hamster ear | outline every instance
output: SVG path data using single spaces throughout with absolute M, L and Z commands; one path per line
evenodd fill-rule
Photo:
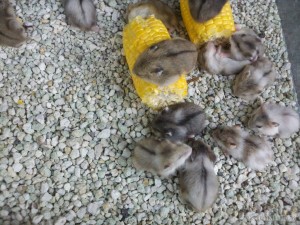
M 250 78 L 251 77 L 251 73 L 250 70 L 246 70 L 245 74 L 246 78 Z
M 226 142 L 229 149 L 232 150 L 236 148 L 237 146 L 235 142 L 232 138 L 228 138 Z
M 231 142 L 229 142 L 229 147 L 231 150 L 236 148 L 237 147 L 235 143 Z
M 235 24 L 235 28 L 237 32 L 238 31 L 242 29 L 242 25 L 240 24 Z
M 279 123 L 273 122 L 271 122 L 272 126 L 277 127 L 279 126 Z
M 235 128 L 241 130 L 241 125 L 239 124 L 237 124 L 233 126 Z

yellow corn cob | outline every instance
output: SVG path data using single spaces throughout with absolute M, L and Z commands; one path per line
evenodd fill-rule
M 206 22 L 202 23 L 195 21 L 191 15 L 189 8 L 189 0 L 180 0 L 180 5 L 182 17 L 187 30 L 189 36 L 192 42 L 197 45 L 200 45 L 210 40 L 222 37 L 228 38 L 235 30 L 235 27 L 231 7 L 229 2 L 226 3 L 221 11 L 217 16 L 210 20 Z
M 129 68 L 133 81 L 137 93 L 144 103 L 150 107 L 156 109 L 166 106 L 172 103 L 182 101 L 187 94 L 187 83 L 184 74 L 174 83 L 168 86 L 162 87 L 158 86 L 155 84 L 146 81 L 141 78 L 133 73 L 133 68 L 138 56 L 142 53 L 148 48 L 154 44 L 164 40 L 171 39 L 168 31 L 161 21 L 157 19 L 153 16 L 152 16 L 147 19 L 144 19 L 140 17 L 137 17 L 127 25 L 125 27 L 123 33 L 123 44 L 125 55 Z

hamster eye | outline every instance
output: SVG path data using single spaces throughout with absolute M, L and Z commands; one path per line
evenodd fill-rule
M 241 34 L 241 37 L 245 37 L 247 35 L 245 34 Z
M 149 49 L 154 51 L 158 49 L 158 46 L 156 45 L 154 45 L 150 47 L 151 48 Z
M 165 136 L 167 136 L 171 137 L 172 135 L 172 133 L 173 132 L 169 131 L 165 133 Z
M 272 125 L 276 127 L 280 126 L 279 125 L 278 123 L 274 122 L 272 122 Z
M 258 125 L 255 126 L 258 128 L 262 128 L 262 126 Z
M 164 164 L 164 169 L 166 169 L 170 167 L 171 165 L 170 164 L 166 164 L 165 166 Z
M 161 76 L 164 70 L 161 68 L 157 68 L 152 71 L 152 72 L 158 76 Z

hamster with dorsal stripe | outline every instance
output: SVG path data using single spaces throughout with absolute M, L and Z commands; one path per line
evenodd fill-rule
M 218 15 L 224 6 L 227 1 L 228 0 L 189 0 L 189 6 L 190 12 L 194 20 L 199 22 L 202 23 L 207 21 L 213 18 Z
M 259 59 L 253 63 L 249 65 L 245 66 L 245 67 L 236 77 L 233 84 L 233 94 L 247 101 L 251 101 L 257 98 L 265 89 L 273 84 L 277 76 L 278 76 L 276 70 L 275 70 L 271 61 L 264 57 L 259 57 Z
M 239 61 L 248 60 L 252 62 L 254 62 L 259 58 L 257 57 L 263 56 L 265 49 L 265 48 L 261 40 L 257 34 L 252 30 L 248 28 L 239 28 L 239 25 L 237 25 L 237 31 L 233 33 L 229 40 L 230 42 L 230 48 L 228 52 L 228 56 L 233 59 Z
M 214 162 L 216 161 L 216 157 L 211 148 L 201 141 L 192 141 L 188 143 L 192 146 L 192 152 L 191 156 L 187 159 L 183 167 L 179 172 L 180 196 L 189 207 L 199 212 L 204 211 L 211 207 L 215 201 L 217 197 L 219 189 L 219 183 L 216 175 L 214 171 Z
M 223 53 L 222 46 L 217 43 L 213 41 L 209 41 L 200 47 L 199 52 L 198 60 L 200 68 L 205 70 L 209 73 L 212 74 L 233 75 L 238 73 L 247 65 L 251 63 L 251 61 L 249 60 L 238 61 L 231 58 L 226 54 Z
M 96 9 L 92 0 L 63 0 L 63 1 L 65 12 L 67 23 L 72 26 L 77 27 L 84 31 L 93 31 L 97 32 L 99 31 L 99 27 L 97 25 L 96 21 L 97 17 L 96 13 Z
M 158 43 L 153 45 L 142 53 L 138 58 L 133 68 L 133 72 L 138 76 L 146 80 L 159 86 L 167 86 L 177 81 L 182 74 L 186 73 L 186 74 L 193 70 L 197 62 L 197 50 L 195 45 L 189 41 L 179 38 L 174 38 L 174 39 L 162 41 Z
M 22 24 L 18 21 L 14 10 L 12 6 L 9 2 L 8 0 L 3 0 L 1 1 L 0 2 L 0 45 L 14 47 L 20 47 L 28 38 L 27 39 L 26 28 L 26 24 Z
M 220 127 L 215 129 L 212 134 L 214 139 L 223 151 L 225 155 L 230 155 L 237 160 L 242 162 L 248 167 L 254 170 L 262 170 L 272 161 L 273 157 L 273 152 L 269 142 L 264 138 L 252 135 L 250 135 L 245 131 L 244 131 L 238 126 L 230 127 L 226 126 L 224 127 Z
M 250 128 L 259 132 L 265 135 L 273 136 L 277 136 L 281 138 L 287 138 L 291 136 L 291 135 L 299 130 L 300 126 L 299 118 L 299 114 L 294 110 L 290 107 L 280 106 L 282 105 L 271 103 L 264 103 L 257 109 L 256 109 L 249 121 L 248 124 Z
M 197 135 L 201 134 L 202 130 L 206 127 L 206 117 L 205 113 L 201 107 L 193 103 L 187 102 L 182 103 L 177 103 L 169 106 L 162 110 L 161 112 L 153 122 L 152 125 L 153 128 L 161 133 L 163 137 L 169 139 L 173 141 L 184 141 Z
M 131 21 L 138 16 L 140 16 L 145 19 L 146 19 L 152 15 L 153 15 L 158 19 L 162 21 L 169 31 L 169 32 L 173 32 L 174 30 L 178 28 L 178 20 L 175 13 L 174 12 L 167 4 L 161 1 L 157 0 L 147 0 L 149 1 L 144 1 L 129 5 L 127 9 L 126 16 L 127 21 L 129 22 Z
M 187 158 L 189 157 L 192 152 L 191 147 L 185 144 L 181 143 L 175 143 L 168 140 L 161 140 L 153 138 L 147 138 L 138 142 L 134 150 L 133 157 L 133 164 L 136 168 L 140 170 L 144 170 L 165 177 L 167 177 L 174 174 L 178 168 L 182 166 Z

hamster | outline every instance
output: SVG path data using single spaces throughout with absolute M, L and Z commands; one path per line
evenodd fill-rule
M 185 144 L 181 143 L 174 143 L 169 140 L 160 140 L 152 138 L 147 138 L 138 142 L 134 150 L 133 159 L 133 164 L 137 169 L 142 170 L 148 171 L 159 175 L 165 177 L 167 177 L 175 173 L 177 169 L 183 165 L 187 158 L 191 155 L 192 151 L 191 147 Z
M 232 59 L 222 52 L 222 46 L 220 45 L 216 45 L 216 43 L 212 41 L 210 41 L 201 46 L 201 47 L 199 51 L 199 55 L 198 60 L 200 67 L 201 68 L 207 71 L 208 73 L 213 74 L 231 75 L 239 73 L 245 66 L 251 63 L 251 62 L 252 61 L 248 60 L 239 61 Z
M 202 130 L 206 127 L 206 117 L 205 113 L 201 107 L 193 103 L 187 102 L 179 103 L 171 105 L 167 107 L 163 110 L 161 112 L 157 117 L 152 123 L 152 128 L 160 132 L 163 136 L 163 137 L 173 141 L 184 141 L 197 135 L 201 134 Z
M 250 135 L 237 126 L 231 127 L 224 126 L 226 127 L 220 127 L 214 130 L 212 134 L 215 140 L 223 151 L 225 155 L 229 154 L 236 159 L 243 162 L 246 166 L 254 170 L 262 170 L 272 161 L 273 157 L 273 152 L 271 147 L 269 143 L 263 138 L 256 136 Z
M 195 45 L 189 41 L 179 38 L 169 40 L 165 40 L 155 44 L 150 47 L 141 54 L 139 55 L 133 68 L 133 73 L 147 81 L 155 84 L 159 86 L 167 86 L 177 81 L 182 74 L 186 73 L 186 74 L 193 70 L 197 62 L 197 49 Z
M 192 152 L 191 156 L 187 159 L 183 168 L 179 172 L 180 196 L 190 207 L 199 212 L 204 211 L 211 207 L 215 201 L 217 197 L 219 189 L 219 183 L 216 175 L 214 171 L 214 162 L 216 161 L 216 157 L 212 150 L 207 145 L 200 141 L 193 141 L 191 144 L 192 148 Z
M 96 9 L 94 5 L 92 0 L 63 0 L 64 2 L 64 6 L 67 23 L 72 26 L 77 27 L 84 31 L 93 31 L 98 32 L 99 28 L 96 23 L 97 16 L 96 13 Z
M 27 36 L 25 28 L 27 28 L 26 24 L 21 24 L 17 19 L 15 12 L 12 6 L 9 2 L 8 0 L 1 0 L 0 3 L 0 45 L 14 47 L 19 47 L 28 39 Z
M 194 20 L 195 20 L 201 23 L 205 22 L 213 18 L 218 15 L 227 1 L 228 0 L 189 0 L 189 6 L 190 12 Z
M 249 60 L 254 63 L 258 58 L 259 56 L 263 56 L 265 49 L 261 40 L 256 33 L 252 30 L 248 28 L 241 28 L 237 27 L 237 31 L 231 36 L 229 40 L 230 42 L 230 48 L 228 54 L 230 58 L 240 61 Z
M 297 132 L 300 128 L 299 115 L 296 111 L 289 107 L 285 107 L 278 104 L 270 103 L 263 103 L 259 108 L 255 110 L 248 123 L 249 128 L 259 132 L 265 135 L 273 136 L 277 136 L 281 138 L 286 138 L 290 137 L 293 133 Z
M 257 61 L 251 64 L 246 66 L 236 77 L 233 84 L 233 94 L 247 101 L 251 101 L 257 98 L 265 89 L 273 84 L 277 76 L 277 73 L 273 66 L 272 62 L 268 60 L 268 59 L 264 57 L 260 57 Z
M 174 12 L 168 5 L 161 1 L 157 0 L 147 0 L 149 1 L 144 1 L 129 5 L 127 9 L 126 18 L 128 22 L 132 21 L 135 17 L 140 16 L 145 19 L 146 19 L 152 15 L 153 15 L 158 19 L 162 21 L 169 31 L 170 32 L 172 32 L 178 28 L 178 20 L 175 13 Z

